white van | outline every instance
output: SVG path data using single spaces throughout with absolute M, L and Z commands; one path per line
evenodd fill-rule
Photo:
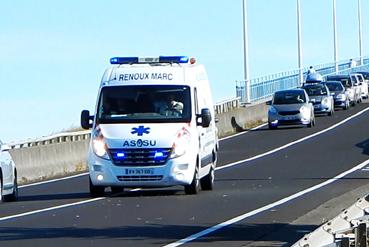
M 88 110 L 81 111 L 81 124 L 84 129 L 92 128 L 91 138 L 88 155 L 88 162 L 90 182 L 90 195 L 95 196 L 100 196 L 104 194 L 106 187 L 110 187 L 113 193 L 122 192 L 124 188 L 164 187 L 179 185 L 183 185 L 187 194 L 197 194 L 200 187 L 204 190 L 213 190 L 214 174 L 217 158 L 218 138 L 214 118 L 214 108 L 208 79 L 204 66 L 196 64 L 195 59 L 181 56 L 167 57 L 162 56 L 157 58 L 117 57 L 110 60 L 113 67 L 107 69 L 103 76 L 99 90 L 96 104 L 95 115 L 91 116 Z
M 368 84 L 364 78 L 362 74 L 358 73 L 355 73 L 351 74 L 351 76 L 356 78 L 356 82 L 360 88 L 361 90 L 361 98 L 365 99 L 368 98 L 369 94 L 368 89 Z

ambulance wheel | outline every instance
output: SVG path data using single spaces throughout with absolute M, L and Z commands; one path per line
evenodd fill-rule
M 209 173 L 204 177 L 200 180 L 201 185 L 201 189 L 204 190 L 213 190 L 215 174 L 213 166 L 211 166 Z
M 195 170 L 193 179 L 190 185 L 186 185 L 184 186 L 185 192 L 188 195 L 193 194 L 197 194 L 199 192 L 200 188 L 200 182 L 198 176 L 198 169 L 196 168 Z
M 111 190 L 113 194 L 118 194 L 124 192 L 124 187 L 120 186 L 111 186 Z
M 106 187 L 101 186 L 97 186 L 93 185 L 92 180 L 91 182 L 91 178 L 89 178 L 89 185 L 90 195 L 93 197 L 99 197 L 104 196 L 105 188 Z

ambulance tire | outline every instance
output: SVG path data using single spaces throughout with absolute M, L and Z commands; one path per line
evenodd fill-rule
M 211 167 L 209 171 L 208 175 L 207 175 L 200 180 L 201 185 L 201 189 L 204 190 L 213 190 L 214 182 L 215 173 L 212 164 Z
M 104 186 L 97 186 L 93 185 L 92 180 L 91 182 L 91 178 L 89 178 L 89 188 L 91 197 L 100 197 L 104 196 L 105 188 Z
M 118 194 L 124 192 L 124 187 L 120 186 L 111 186 L 111 190 L 112 194 Z
M 195 170 L 193 179 L 190 185 L 186 185 L 184 186 L 185 192 L 185 194 L 190 195 L 194 194 L 198 194 L 198 193 L 200 189 L 200 181 L 198 177 L 198 168 L 195 169 Z

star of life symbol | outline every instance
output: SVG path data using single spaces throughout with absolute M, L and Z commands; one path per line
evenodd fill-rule
M 137 134 L 139 136 L 143 136 L 143 134 L 148 134 L 150 133 L 149 129 L 150 131 L 150 127 L 146 127 L 146 129 L 144 126 L 140 125 L 140 126 L 137 127 L 139 128 L 133 127 L 131 133 L 132 134 Z

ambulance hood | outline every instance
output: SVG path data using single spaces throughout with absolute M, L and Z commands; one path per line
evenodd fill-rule
M 171 148 L 178 135 L 186 129 L 188 134 L 190 130 L 189 124 L 183 123 L 126 123 L 122 124 L 101 124 L 97 127 L 100 129 L 106 143 L 109 149 L 130 148 Z

